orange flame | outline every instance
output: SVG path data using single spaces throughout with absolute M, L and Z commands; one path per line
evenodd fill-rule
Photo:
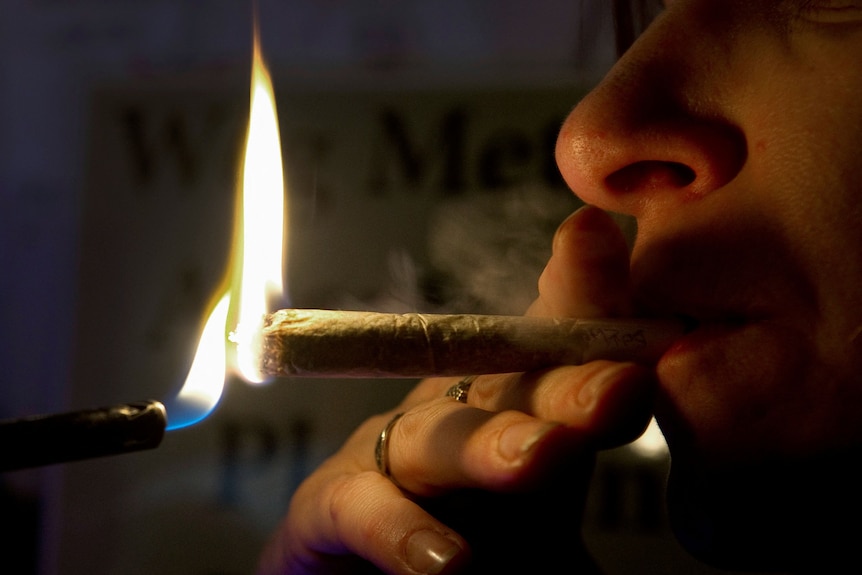
M 238 188 L 234 244 L 229 272 L 230 284 L 210 313 L 203 330 L 201 340 L 186 381 L 176 398 L 168 402 L 169 430 L 187 426 L 204 418 L 215 408 L 222 394 L 226 373 L 235 372 L 248 382 L 259 383 L 267 381 L 259 367 L 261 327 L 270 304 L 285 299 L 283 283 L 284 213 L 284 182 L 278 121 L 272 82 L 261 52 L 258 32 L 255 25 L 254 35 L 249 120 L 242 166 L 241 184 Z

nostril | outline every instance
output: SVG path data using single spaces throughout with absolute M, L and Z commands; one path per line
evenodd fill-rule
M 612 192 L 629 192 L 648 191 L 660 189 L 675 189 L 686 188 L 696 180 L 696 174 L 692 168 L 682 163 L 676 162 L 654 161 L 640 161 L 628 165 L 607 176 L 605 183 Z

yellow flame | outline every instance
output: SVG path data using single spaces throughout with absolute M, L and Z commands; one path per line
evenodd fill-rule
M 279 128 L 272 82 L 261 53 L 258 36 L 255 32 L 253 58 L 249 123 L 243 164 L 241 212 L 241 245 L 234 248 L 241 249 L 234 272 L 233 290 L 236 295 L 236 325 L 230 337 L 236 345 L 235 366 L 245 380 L 252 382 L 260 382 L 266 380 L 259 368 L 260 338 L 262 323 L 270 302 L 283 297 L 282 263 L 284 206 L 284 183 Z
M 257 384 L 266 380 L 260 369 L 261 330 L 265 314 L 270 311 L 269 306 L 282 302 L 285 297 L 283 285 L 284 209 L 284 181 L 279 130 L 272 82 L 261 53 L 258 34 L 255 26 L 250 99 L 249 123 L 243 158 L 241 183 L 238 187 L 233 251 L 228 276 L 231 280 L 229 289 L 223 287 L 216 293 L 224 293 L 205 324 L 196 354 L 184 385 L 176 398 L 168 402 L 169 428 L 174 429 L 192 424 L 206 417 L 219 401 L 223 390 L 226 373 L 235 370 L 247 381 Z

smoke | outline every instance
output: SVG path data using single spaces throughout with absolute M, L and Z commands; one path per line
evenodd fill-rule
M 442 203 L 432 216 L 428 241 L 429 257 L 435 276 L 438 303 L 448 311 L 459 313 L 482 313 L 521 314 L 537 295 L 537 279 L 550 255 L 553 235 L 559 224 L 582 203 L 564 189 L 533 185 L 500 192 L 485 192 Z
M 552 239 L 561 222 L 583 204 L 577 197 L 559 188 L 535 184 L 505 191 L 481 192 L 441 202 L 429 216 L 426 258 L 416 258 L 405 249 L 394 247 L 388 254 L 388 285 L 372 298 L 364 299 L 347 294 L 338 299 L 337 308 L 387 312 L 522 314 L 537 296 L 537 280 L 550 256 Z M 633 217 L 611 212 L 631 247 L 638 227 Z

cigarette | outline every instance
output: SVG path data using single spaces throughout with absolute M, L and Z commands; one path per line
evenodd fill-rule
M 17 419 L 0 421 L 0 471 L 7 471 L 125 453 L 154 448 L 159 445 L 164 435 L 167 423 L 166 412 L 163 404 L 157 401 L 146 401 L 47 415 L 40 415 Z
M 261 369 L 268 376 L 352 378 L 404 378 L 521 372 L 561 365 L 577 365 L 598 359 L 608 359 L 654 365 L 673 342 L 685 332 L 683 323 L 671 320 L 543 318 L 515 316 L 448 314 L 394 314 L 370 312 L 301 309 L 283 309 L 268 315 L 263 323 Z

